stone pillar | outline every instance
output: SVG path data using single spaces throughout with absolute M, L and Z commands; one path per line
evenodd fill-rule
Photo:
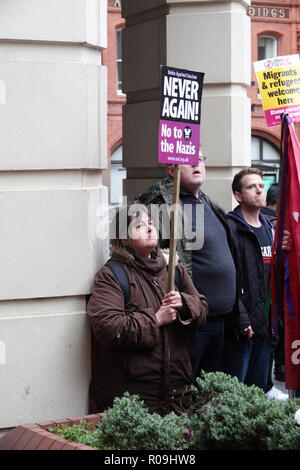
M 201 132 L 201 140 L 204 152 L 208 155 L 207 166 L 207 180 L 203 188 L 209 195 L 222 204 L 225 209 L 230 210 L 232 203 L 230 186 L 232 177 L 242 166 L 250 165 L 250 136 L 251 132 L 250 113 L 250 101 L 247 97 L 247 87 L 250 81 L 250 19 L 246 15 L 246 8 L 250 3 L 246 0 L 228 1 L 202 0 L 151 0 L 135 2 L 123 0 L 122 7 L 123 16 L 126 20 L 123 43 L 124 83 L 124 91 L 127 95 L 127 103 L 124 109 L 124 163 L 127 168 L 127 179 L 125 183 L 125 191 L 129 196 L 144 189 L 157 178 L 163 176 L 163 169 L 157 167 L 157 139 L 159 116 L 159 64 L 205 72 L 202 105 Z
M 90 291 L 94 275 L 108 254 L 107 243 L 97 237 L 99 206 L 107 202 L 107 193 L 101 182 L 101 170 L 106 167 L 106 69 L 101 64 L 101 50 L 106 47 L 106 0 L 26 0 L 1 0 L 0 5 L 0 215 L 1 223 L 0 244 L 0 429 L 20 424 L 81 415 L 87 412 L 88 385 L 90 376 L 90 331 L 86 317 L 86 296 Z

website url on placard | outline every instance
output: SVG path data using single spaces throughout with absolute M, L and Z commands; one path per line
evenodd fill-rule
M 173 163 L 177 162 L 184 163 L 188 162 L 189 161 L 188 157 L 178 157 L 170 156 L 166 158 L 169 159 L 167 160 Z

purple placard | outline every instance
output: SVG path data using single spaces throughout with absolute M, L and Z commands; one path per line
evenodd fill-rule
M 195 165 L 198 163 L 198 159 L 200 144 L 200 125 L 187 123 L 162 120 L 160 120 L 159 134 L 160 138 L 159 143 L 160 148 L 159 157 L 159 162 L 169 164 L 182 164 Z
M 197 72 L 163 66 L 161 66 L 161 105 L 158 144 L 158 159 L 159 163 L 170 164 L 176 164 L 197 165 L 200 147 L 200 132 L 201 102 L 204 73 Z

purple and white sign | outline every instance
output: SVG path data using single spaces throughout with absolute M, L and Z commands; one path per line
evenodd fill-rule
M 197 72 L 165 66 L 161 66 L 161 103 L 158 146 L 158 163 L 173 164 L 197 165 L 200 146 L 200 132 L 201 102 L 204 73 Z

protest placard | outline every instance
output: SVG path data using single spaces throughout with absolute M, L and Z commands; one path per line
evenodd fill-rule
M 168 291 L 174 290 L 175 286 L 176 240 L 178 212 L 179 193 L 180 187 L 180 165 L 198 165 L 200 145 L 200 131 L 201 103 L 204 73 L 192 71 L 166 66 L 161 66 L 161 101 L 159 131 L 158 142 L 158 163 L 175 164 L 173 186 L 173 209 L 170 215 L 170 253 L 168 271 Z
M 254 62 L 254 67 L 261 96 L 266 122 L 268 127 L 276 126 L 281 124 L 281 115 L 287 112 L 294 122 L 300 121 L 300 61 L 298 53 L 293 55 L 283 56 Z
M 158 159 L 159 163 L 193 165 L 198 163 L 198 158 L 200 146 L 200 132 L 201 102 L 204 73 L 197 72 L 165 66 L 161 66 L 161 105 L 158 144 Z

